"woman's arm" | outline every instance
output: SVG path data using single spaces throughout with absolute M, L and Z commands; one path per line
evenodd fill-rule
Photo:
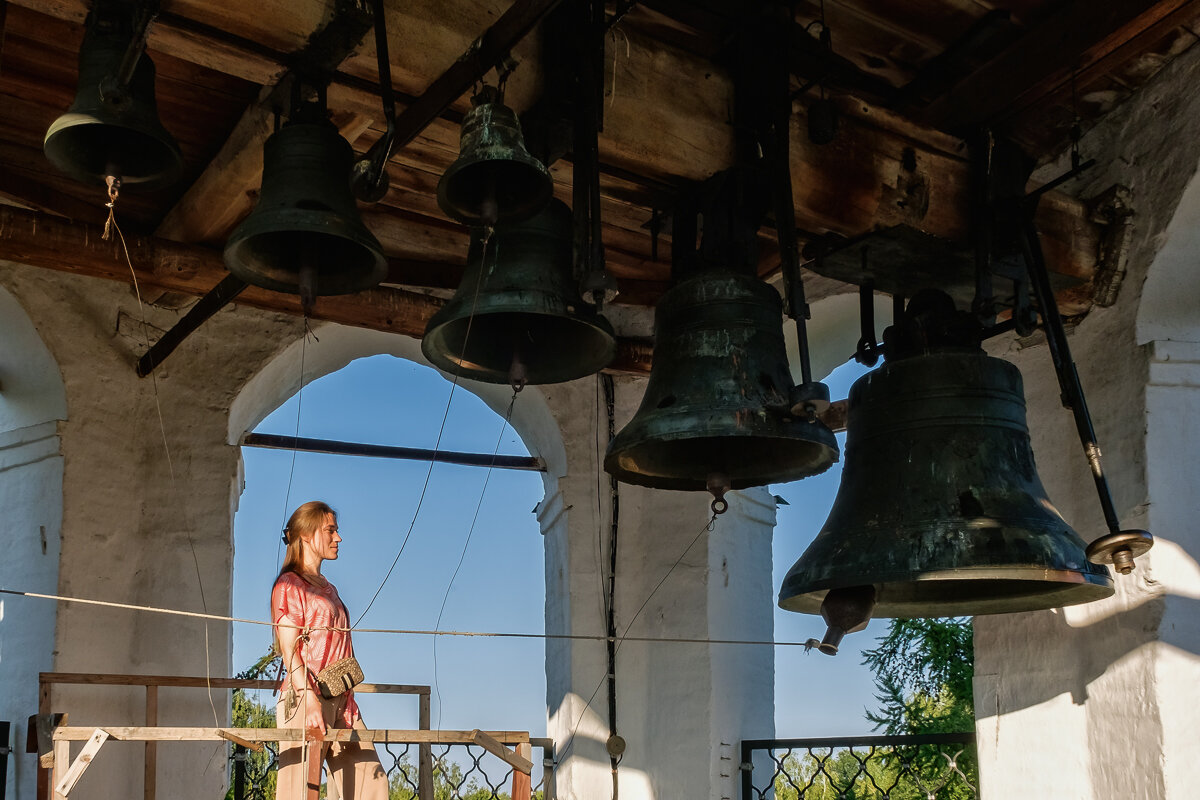
M 303 709 L 306 728 L 323 735 L 325 728 L 322 714 L 321 699 L 315 690 L 304 657 L 304 637 L 301 630 L 294 626 L 303 622 L 297 616 L 301 614 L 295 597 L 291 597 L 287 585 L 281 579 L 273 590 L 272 604 L 277 640 L 281 649 L 281 655 L 286 676 L 285 691 L 293 692 L 297 705 Z M 289 718 L 294 711 L 289 709 Z

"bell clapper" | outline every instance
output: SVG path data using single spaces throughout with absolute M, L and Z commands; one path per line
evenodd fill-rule
M 708 476 L 706 488 L 714 497 L 710 507 L 714 515 L 724 514 L 728 509 L 729 505 L 724 496 L 726 492 L 730 490 L 731 486 L 728 476 L 720 473 L 713 473 Z
M 827 593 L 822 603 L 820 612 L 828 627 L 825 635 L 818 646 L 820 652 L 832 656 L 838 653 L 840 643 L 845 634 L 863 630 L 871 618 L 876 602 L 876 592 L 873 585 L 857 586 L 833 589 Z
M 108 210 L 108 217 L 105 223 L 102 239 L 107 240 L 111 237 L 111 229 L 115 222 L 115 204 L 118 198 L 121 184 L 121 180 L 117 173 L 119 171 L 111 164 L 109 164 L 105 178 L 108 201 L 105 205 Z
M 317 269 L 310 256 L 303 256 L 298 277 L 300 299 L 303 313 L 306 319 L 310 316 L 315 304 Z
M 520 349 L 514 348 L 513 358 L 509 373 L 509 383 L 515 394 L 520 392 L 527 384 L 527 374 L 524 362 L 520 359 Z

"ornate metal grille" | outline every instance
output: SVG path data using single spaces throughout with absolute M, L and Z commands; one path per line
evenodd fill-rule
M 476 745 L 433 745 L 433 783 L 436 800 L 509 800 L 514 770 L 505 763 Z M 275 800 L 275 776 L 277 769 L 277 748 L 275 743 L 267 743 L 263 753 L 248 752 L 240 746 L 233 747 L 233 785 L 231 793 L 233 800 Z M 389 800 L 419 800 L 417 745 L 407 744 L 381 744 L 376 748 L 389 779 Z M 532 787 L 533 800 L 553 800 L 553 754 L 542 740 L 534 740 L 534 763 L 544 765 L 539 777 L 536 767 L 533 775 L 539 780 Z
M 742 783 L 741 800 L 977 800 L 980 796 L 977 776 L 974 733 L 900 736 L 759 740 L 742 741 Z

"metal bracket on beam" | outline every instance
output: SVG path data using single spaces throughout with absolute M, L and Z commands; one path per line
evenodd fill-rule
M 137 362 L 136 370 L 138 377 L 146 377 L 160 364 L 193 332 L 203 323 L 231 301 L 247 287 L 248 283 L 231 274 L 223 279 L 217 286 L 193 305 L 182 319 L 162 336 Z

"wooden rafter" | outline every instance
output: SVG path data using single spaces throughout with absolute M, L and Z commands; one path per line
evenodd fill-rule
M 129 283 L 132 275 L 117 241 L 103 241 L 99 227 L 14 208 L 0 207 L 0 260 Z M 126 242 L 139 286 L 202 296 L 228 275 L 219 250 L 199 245 L 174 242 L 160 238 L 126 234 Z M 435 297 L 385 286 L 358 293 L 319 298 L 311 315 L 314 319 L 420 337 L 429 319 L 445 302 Z M 298 296 L 249 287 L 234 300 L 238 304 L 295 315 L 303 314 Z M 649 345 L 633 340 L 622 340 L 612 371 L 642 373 L 650 369 Z
M 703 179 L 730 164 L 733 136 L 728 120 L 731 97 L 730 77 L 699 56 L 675 50 L 632 30 L 610 73 L 600 150 L 606 171 L 604 215 L 611 267 L 618 278 L 649 280 L 626 295 L 654 299 L 653 283 L 666 279 L 666 257 L 648 260 L 648 235 L 642 229 L 663 183 Z M 962 142 L 847 97 L 837 141 L 821 148 L 808 142 L 798 117 L 793 132 L 793 186 L 799 230 L 853 236 L 881 225 L 905 223 L 946 239 L 967 239 L 967 165 Z M 242 7 L 215 0 L 175 0 L 151 32 L 150 49 L 257 82 L 278 80 L 283 54 L 302 46 L 307 26 L 318 24 L 328 5 L 322 0 L 278 0 Z M 466 249 L 465 231 L 451 232 L 430 204 L 429 177 L 457 153 L 458 126 L 452 119 L 436 119 L 408 150 L 397 154 L 394 190 L 385 201 L 409 205 L 399 213 L 387 206 L 368 222 L 383 241 L 397 244 L 388 254 L 406 261 L 455 262 Z M 466 0 L 416 0 L 389 10 L 390 50 L 403 63 L 392 66 L 401 97 L 418 95 L 482 30 L 480 8 Z M 368 47 L 348 61 L 328 92 L 334 110 L 370 116 L 378 113 L 379 100 L 371 84 L 373 52 Z M 518 109 L 537 96 L 538 50 L 527 41 L 520 54 L 524 61 L 510 83 L 509 97 Z M 1086 278 L 1095 262 L 1094 249 L 1051 253 L 1052 270 Z M 13 0 L 16 4 L 76 22 L 84 16 L 85 0 Z M 1085 216 L 1040 218 L 1039 226 L 1053 237 L 1091 225 Z M 569 172 L 561 169 L 555 175 L 563 192 Z M 614 170 L 626 178 L 612 180 Z
M 1154 43 L 1155 37 L 1200 15 L 1200 3 L 1195 0 L 1129 0 L 1101 3 L 1090 0 L 1072 0 L 981 68 L 966 77 L 927 108 L 921 116 L 929 124 L 944 130 L 957 130 L 968 126 L 995 122 L 1018 113 L 1069 84 L 1073 70 L 1083 76 L 1098 66 L 1111 66 L 1115 58 L 1130 59 Z

